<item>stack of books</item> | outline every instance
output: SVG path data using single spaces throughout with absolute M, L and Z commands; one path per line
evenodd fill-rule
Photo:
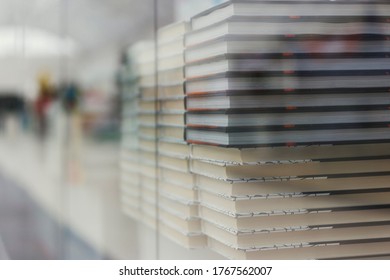
M 140 72 L 139 79 L 139 88 L 140 92 L 138 100 L 138 118 L 139 124 L 138 139 L 139 143 L 138 156 L 138 165 L 137 167 L 140 178 L 140 213 L 139 220 L 144 224 L 152 228 L 156 229 L 157 223 L 157 136 L 157 114 L 158 110 L 157 89 L 156 60 L 156 46 L 154 41 L 147 41 L 144 45 L 137 59 L 138 63 L 137 66 Z
M 192 146 L 192 170 L 197 176 L 196 182 L 199 189 L 200 212 L 203 222 L 203 232 L 209 236 L 212 248 L 218 242 L 216 249 L 222 253 L 230 249 L 229 258 L 328 258 L 353 257 L 380 254 L 382 252 L 360 250 L 362 243 L 372 243 L 385 242 L 381 245 L 388 250 L 390 217 L 390 159 L 389 152 L 390 144 L 361 144 L 359 145 L 329 145 L 238 149 L 198 145 Z M 347 245 L 352 251 L 342 249 L 341 245 Z M 226 248 L 221 252 L 221 243 Z M 330 250 L 327 246 L 332 246 L 334 250 Z
M 122 208 L 125 214 L 134 219 L 138 220 L 151 227 L 156 228 L 156 210 L 157 192 L 156 188 L 157 172 L 156 158 L 157 124 L 156 120 L 157 106 L 155 45 L 152 41 L 141 41 L 130 47 L 127 56 L 127 66 L 124 66 L 121 72 L 120 82 L 122 90 L 122 124 L 121 155 L 121 194 Z
M 137 220 L 139 218 L 140 202 L 140 176 L 138 172 L 139 131 L 138 118 L 138 105 L 139 91 L 138 78 L 139 74 L 136 60 L 145 43 L 140 42 L 129 48 L 126 54 L 126 60 L 119 72 L 118 78 L 122 103 L 121 118 L 121 147 L 120 151 L 121 155 L 120 159 L 121 173 L 120 181 L 121 205 L 123 212 L 130 217 Z
M 209 237 L 209 246 L 231 258 L 315 259 L 338 258 L 366 258 L 390 254 L 390 143 L 389 117 L 390 98 L 388 94 L 390 86 L 390 43 L 389 4 L 339 1 L 229 1 L 192 18 L 192 31 L 186 34 L 186 141 L 191 144 L 191 170 L 196 176 L 203 232 Z
M 390 132 L 387 128 L 389 121 L 388 107 L 389 101 L 388 90 L 390 86 L 389 69 L 390 25 L 388 21 L 389 4 L 368 4 L 348 2 L 309 1 L 289 1 L 288 5 L 282 1 L 231 1 L 192 18 L 193 30 L 186 35 L 186 60 L 187 124 L 187 138 L 189 142 L 231 146 L 243 145 L 248 146 L 298 144 L 325 144 L 375 141 L 379 142 L 389 140 Z
M 188 248 L 202 247 L 206 245 L 207 238 L 201 232 L 201 222 L 198 216 L 197 195 L 194 180 L 194 175 L 190 174 L 189 166 L 190 146 L 184 141 L 185 121 L 184 67 L 184 35 L 189 29 L 189 22 L 178 22 L 162 28 L 158 31 L 158 48 L 157 52 L 158 62 L 158 99 L 159 103 L 158 122 L 158 155 L 159 179 L 158 183 L 159 195 L 159 230 L 174 241 Z

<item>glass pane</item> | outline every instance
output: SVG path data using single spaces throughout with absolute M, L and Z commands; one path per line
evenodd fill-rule
M 0 0 L 0 259 L 331 259 L 390 258 L 389 167 L 389 85 L 390 4 L 378 1 L 308 1 L 136 0 L 97 1 L 93 0 Z

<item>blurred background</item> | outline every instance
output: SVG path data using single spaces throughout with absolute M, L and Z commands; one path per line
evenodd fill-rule
M 195 14 L 221 2 L 217 0 L 142 0 L 0 0 L 0 258 L 7 259 L 214 259 L 223 257 L 206 249 L 193 251 L 185 249 L 168 240 L 157 232 L 134 221 L 121 212 L 119 189 L 120 103 L 118 77 L 124 53 L 134 42 L 155 38 L 157 28 L 179 20 L 188 19 Z

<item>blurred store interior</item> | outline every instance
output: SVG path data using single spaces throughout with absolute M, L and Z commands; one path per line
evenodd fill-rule
M 194 14 L 220 2 L 211 0 L 165 0 L 161 1 L 113 0 L 109 1 L 81 0 L 0 0 L 0 197 L 0 259 L 217 259 L 223 257 L 207 249 L 188 250 L 124 215 L 121 210 L 119 190 L 120 100 L 117 80 L 123 54 L 134 42 L 154 38 L 157 28 L 178 20 L 187 19 Z

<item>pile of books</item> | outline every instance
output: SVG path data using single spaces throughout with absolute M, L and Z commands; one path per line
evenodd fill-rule
M 120 163 L 121 173 L 120 180 L 121 206 L 124 213 L 134 219 L 138 219 L 140 206 L 140 176 L 138 172 L 138 157 L 139 143 L 138 134 L 139 130 L 138 117 L 139 90 L 138 79 L 138 71 L 136 59 L 144 44 L 140 42 L 129 49 L 125 56 L 126 60 L 122 66 L 118 75 L 122 105 L 121 115 L 121 136 Z
M 191 143 L 204 143 L 227 146 L 258 146 L 296 144 L 324 144 L 362 142 L 381 142 L 389 140 L 390 132 L 387 128 L 389 121 L 388 106 L 390 99 L 388 92 L 390 86 L 389 69 L 390 25 L 388 21 L 389 4 L 366 4 L 350 2 L 308 1 L 289 1 L 288 5 L 282 1 L 232 1 L 192 18 L 193 30 L 186 35 L 186 71 L 187 113 L 187 140 Z
M 203 230 L 210 238 L 210 246 L 232 258 L 331 258 L 364 256 L 380 254 L 389 249 L 390 203 L 390 169 L 389 144 L 335 145 L 237 149 L 198 145 L 192 146 L 193 158 L 192 170 L 197 176 L 196 182 L 199 189 L 200 212 L 203 222 Z M 373 245 L 379 242 L 382 251 L 367 251 L 368 242 Z
M 268 1 L 232 0 L 193 17 L 190 24 L 181 21 L 158 30 L 157 42 L 139 42 L 129 50 L 128 65 L 121 70 L 123 110 L 121 160 L 121 197 L 124 212 L 188 248 L 208 246 L 226 257 L 236 259 L 334 259 L 385 258 L 390 256 L 390 78 L 390 4 L 382 2 L 320 1 Z
M 123 76 L 128 78 L 121 79 L 123 101 L 122 118 L 121 179 L 121 196 L 123 212 L 134 219 L 138 220 L 151 227 L 156 228 L 156 214 L 157 192 L 156 188 L 157 174 L 156 156 L 157 126 L 156 116 L 157 112 L 157 104 L 155 54 L 155 46 L 154 42 L 148 41 L 142 41 L 135 44 L 129 49 L 127 57 L 128 62 L 125 68 L 132 69 L 131 73 L 124 71 Z
M 195 174 L 199 197 L 203 231 L 208 237 L 209 246 L 229 258 L 281 259 L 372 258 L 390 254 L 390 132 L 389 128 L 390 88 L 390 26 L 389 21 L 390 5 L 386 3 L 363 3 L 336 1 L 229 1 L 191 18 L 192 30 L 186 34 L 185 68 L 186 78 L 186 141 L 191 144 L 191 171 Z
M 168 237 L 187 248 L 202 247 L 206 245 L 206 237 L 201 232 L 201 222 L 198 216 L 197 193 L 194 182 L 194 175 L 190 174 L 189 165 L 190 148 L 184 140 L 185 122 L 184 65 L 184 34 L 189 30 L 189 22 L 178 22 L 162 28 L 158 32 L 158 48 L 157 52 L 158 62 L 158 99 L 159 103 L 158 122 L 158 156 L 159 178 L 158 182 L 159 194 L 159 230 Z
M 140 213 L 139 220 L 146 225 L 152 228 L 156 228 L 157 218 L 157 213 L 156 209 L 157 205 L 157 139 L 157 117 L 158 105 L 157 96 L 156 55 L 156 46 L 154 41 L 149 41 L 144 46 L 137 59 L 138 63 L 137 67 L 140 69 L 139 82 L 139 87 L 140 93 L 138 101 L 139 138 L 138 163 L 138 170 L 140 178 Z

